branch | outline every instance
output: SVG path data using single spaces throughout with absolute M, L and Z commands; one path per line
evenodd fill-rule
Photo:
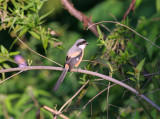
M 16 38 L 26 47 L 31 51 L 40 56 L 58 65 L 62 67 L 64 67 L 62 65 L 50 59 L 49 58 L 42 55 L 38 53 L 33 50 L 28 46 L 18 37 Z
M 64 5 L 64 6 L 68 11 L 69 13 L 75 17 L 80 21 L 83 22 L 84 26 L 84 29 L 87 25 L 88 27 L 93 24 L 93 21 L 92 23 L 91 18 L 89 18 L 81 12 L 75 9 L 73 5 L 72 6 L 72 2 L 71 4 L 68 0 L 61 0 L 62 5 Z M 92 26 L 91 28 L 90 26 L 90 30 L 94 33 L 93 34 L 99 38 L 99 33 L 98 35 L 97 27 L 96 26 Z
M 158 106 L 148 98 L 144 95 L 143 94 L 139 94 L 139 92 L 135 90 L 135 89 L 128 85 L 120 81 L 113 78 L 99 73 L 86 70 L 78 69 L 72 69 L 71 72 L 77 72 L 91 75 L 96 76 L 109 81 L 119 85 L 129 90 L 133 93 L 137 95 L 148 102 L 150 104 L 154 107 L 160 112 L 160 107 Z M 40 69 L 55 70 L 61 71 L 64 69 L 60 67 L 44 66 L 25 66 L 27 67 L 21 68 L 16 68 L 6 69 L 0 70 L 0 73 L 10 72 L 15 71 L 19 71 L 24 69 L 25 68 L 25 70 L 33 70 Z
M 42 106 L 43 108 L 49 111 L 55 115 L 57 115 L 59 112 L 52 109 L 47 106 L 43 105 L 45 106 Z M 69 119 L 69 118 L 62 114 L 59 114 L 60 117 L 64 119 Z
M 108 87 L 104 89 L 97 94 L 91 99 L 86 103 L 77 115 L 77 118 L 86 107 L 89 103 L 90 103 L 96 98 L 100 95 L 105 91 L 109 89 L 109 87 Z M 114 84 L 110 86 L 110 88 L 116 85 L 117 84 Z M 108 84 L 108 86 L 109 86 L 109 85 Z
M 60 108 L 57 114 L 55 117 L 56 119 L 58 114 L 59 115 L 62 111 L 63 109 L 63 108 L 75 98 L 84 87 L 88 84 L 89 80 L 88 79 L 86 83 L 85 81 L 85 83 L 73 96 Z
M 72 98 L 71 98 L 60 108 L 59 113 L 60 113 L 65 106 L 70 102 L 72 101 L 74 97 L 76 97 L 83 88 L 88 84 L 89 80 L 88 79 L 86 83 L 85 81 L 85 84 L 72 96 Z
M 102 21 L 100 22 L 94 23 L 93 25 L 88 27 L 87 29 L 88 29 L 94 25 L 105 23 L 110 23 L 117 24 L 126 28 L 130 30 L 135 33 L 135 34 L 139 36 L 145 40 L 149 42 L 153 45 L 160 49 L 160 47 L 153 42 L 141 35 L 137 32 L 131 28 L 125 25 L 118 22 L 110 21 Z
M 132 9 L 134 9 L 134 7 L 136 0 L 132 0 L 132 1 L 128 9 L 123 17 L 123 20 L 125 20 L 127 16 Z

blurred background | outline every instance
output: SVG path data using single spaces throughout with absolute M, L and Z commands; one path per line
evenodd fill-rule
M 91 64 L 87 61 L 83 61 L 78 68 L 96 71 L 108 75 L 112 74 L 113 77 L 119 80 L 132 79 L 124 82 L 146 94 L 159 89 L 160 86 L 159 75 L 152 77 L 152 76 L 145 78 L 144 74 L 150 74 L 159 72 L 159 58 L 160 54 L 158 48 L 137 35 L 130 31 L 121 32 L 127 29 L 122 29 L 118 26 L 112 23 L 103 23 L 108 30 L 102 27 L 100 28 L 106 36 L 110 36 L 107 40 L 111 39 L 113 34 L 120 33 L 131 36 L 123 37 L 127 41 L 123 43 L 119 41 L 120 45 L 119 47 L 123 53 L 118 52 L 111 54 L 111 58 L 109 59 L 102 58 L 108 50 L 102 42 L 89 30 L 84 30 L 83 23 L 78 20 L 65 9 L 60 0 L 47 0 L 43 1 L 37 0 L 34 1 L 30 0 L 26 1 L 26 0 L 9 1 L 1 0 L 0 5 L 1 24 L 0 31 L 0 59 L 0 69 L 17 67 L 18 65 L 8 60 L 14 61 L 14 55 L 20 55 L 28 61 L 30 61 L 32 66 L 58 66 L 50 61 L 39 56 L 27 48 L 20 42 L 16 39 L 16 35 L 20 37 L 22 41 L 35 51 L 63 65 L 64 65 L 65 60 L 68 49 L 72 46 L 77 39 L 84 38 L 90 45 L 86 47 L 83 60 L 93 60 L 96 56 L 96 61 L 108 62 L 111 66 L 108 65 L 98 70 L 98 64 Z M 61 106 L 77 92 L 77 91 L 87 79 L 94 80 L 99 78 L 78 73 L 69 72 L 57 92 L 53 92 L 52 89 L 54 85 L 61 73 L 60 71 L 46 70 L 31 70 L 23 72 L 0 85 L 0 119 L 20 119 L 18 118 L 29 119 L 36 118 L 36 111 L 40 105 L 46 105 L 51 108 L 59 110 Z M 158 45 L 160 45 L 159 39 L 160 33 L 160 1 L 158 0 L 136 0 L 134 9 L 130 11 L 126 19 L 122 22 L 123 17 L 132 2 L 131 0 L 73 0 L 71 1 L 75 8 L 83 13 L 87 16 L 91 16 L 93 23 L 104 21 L 116 21 L 121 22 L 133 29 L 143 36 L 147 38 Z M 136 96 L 120 86 L 115 86 L 110 89 L 108 102 L 109 104 L 108 112 L 109 114 L 108 119 L 115 119 L 119 117 L 123 119 L 148 119 L 146 118 L 155 119 L 160 118 L 160 115 L 158 111 L 148 104 L 142 102 L 135 97 Z M 107 115 L 107 92 L 103 93 L 91 102 L 81 113 L 79 117 L 76 116 L 78 113 L 87 102 L 108 85 L 108 81 L 99 81 L 94 83 L 94 81 L 84 89 L 84 96 L 82 92 L 73 100 L 68 108 L 63 114 L 67 115 L 69 118 L 82 119 L 92 118 L 95 119 L 106 119 Z M 137 76 L 133 67 L 139 64 L 141 62 L 145 71 L 139 72 L 141 80 L 139 81 L 129 78 L 132 77 Z M 160 107 L 159 91 L 148 96 Z M 52 114 L 44 109 L 41 109 L 41 119 L 48 119 L 52 118 Z M 16 72 L 11 72 L 9 73 L 3 73 L 0 75 L 0 79 L 3 80 Z M 117 58 L 119 62 L 116 62 L 116 66 L 112 66 L 113 59 Z M 125 62 L 131 61 L 130 57 L 135 64 L 136 65 L 130 65 Z M 126 73 L 130 71 L 131 77 Z M 20 6 L 25 6 L 24 9 L 18 7 Z M 116 53 L 120 56 L 120 58 L 116 57 Z M 145 59 L 145 64 L 143 64 L 143 59 Z M 113 72 L 110 71 L 113 67 Z M 116 69 L 119 72 L 114 72 Z M 5 14 L 6 10 L 9 12 Z M 118 38 L 115 39 L 121 39 L 122 37 Z M 24 10 L 22 14 L 21 10 Z M 9 59 L 7 60 L 1 57 Z

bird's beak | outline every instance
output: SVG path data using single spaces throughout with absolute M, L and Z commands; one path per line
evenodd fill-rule
M 86 41 L 86 45 L 89 45 L 88 41 L 87 43 Z

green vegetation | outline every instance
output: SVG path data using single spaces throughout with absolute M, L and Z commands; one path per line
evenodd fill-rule
M 61 0 L 0 0 L 0 7 L 0 70 L 14 68 L 18 66 L 14 60 L 14 56 L 18 55 L 22 55 L 31 66 L 58 66 L 58 65 L 36 54 L 36 52 L 45 56 L 62 65 L 64 64 L 67 52 L 77 39 L 83 38 L 90 44 L 86 47 L 83 59 L 79 67 L 79 68 L 96 72 L 109 76 L 130 86 L 137 90 L 140 94 L 144 94 L 158 106 L 160 106 L 160 31 L 160 0 L 151 1 L 149 0 L 136 0 L 135 5 L 124 20 L 122 20 L 124 15 L 132 2 L 128 0 L 72 0 L 72 3 L 75 8 L 91 18 L 94 23 L 99 22 L 96 26 L 99 35 L 98 39 L 90 30 L 84 30 L 85 24 L 78 20 L 62 7 Z M 83 85 L 89 80 L 89 82 L 83 89 L 62 111 L 63 114 L 69 118 L 76 119 L 85 119 L 89 118 L 96 119 L 114 119 L 118 118 L 127 119 L 156 119 L 160 118 L 160 113 L 158 110 L 148 103 L 123 87 L 117 85 L 111 86 L 115 83 L 110 82 L 109 95 L 107 98 L 109 81 L 107 81 L 91 75 L 72 72 L 68 72 L 63 82 L 57 92 L 53 92 L 53 87 L 60 75 L 62 71 L 48 70 L 39 70 L 34 70 L 24 71 L 19 74 L 12 77 L 6 81 L 3 81 L 17 72 L 0 73 L 0 80 L 5 82 L 0 83 L 0 119 L 8 119 L 12 117 L 15 119 L 33 119 L 39 116 L 38 112 L 40 108 L 40 115 L 41 119 L 49 119 L 53 118 L 53 114 L 41 107 L 44 105 L 49 107 L 55 110 L 59 110 L 79 89 Z M 83 110 L 83 108 L 91 99 L 104 89 L 106 90 L 89 103 Z M 17 39 L 18 37 L 35 52 L 33 52 Z

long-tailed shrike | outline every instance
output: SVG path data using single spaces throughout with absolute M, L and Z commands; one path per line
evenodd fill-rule
M 53 89 L 55 91 L 57 90 L 64 79 L 65 75 L 66 75 L 67 71 L 69 71 L 74 67 L 79 67 L 77 66 L 81 63 L 83 56 L 84 52 L 84 48 L 90 43 L 87 42 L 83 39 L 78 39 L 75 43 L 69 50 L 67 54 L 67 55 L 63 71 L 61 75 L 55 85 Z

